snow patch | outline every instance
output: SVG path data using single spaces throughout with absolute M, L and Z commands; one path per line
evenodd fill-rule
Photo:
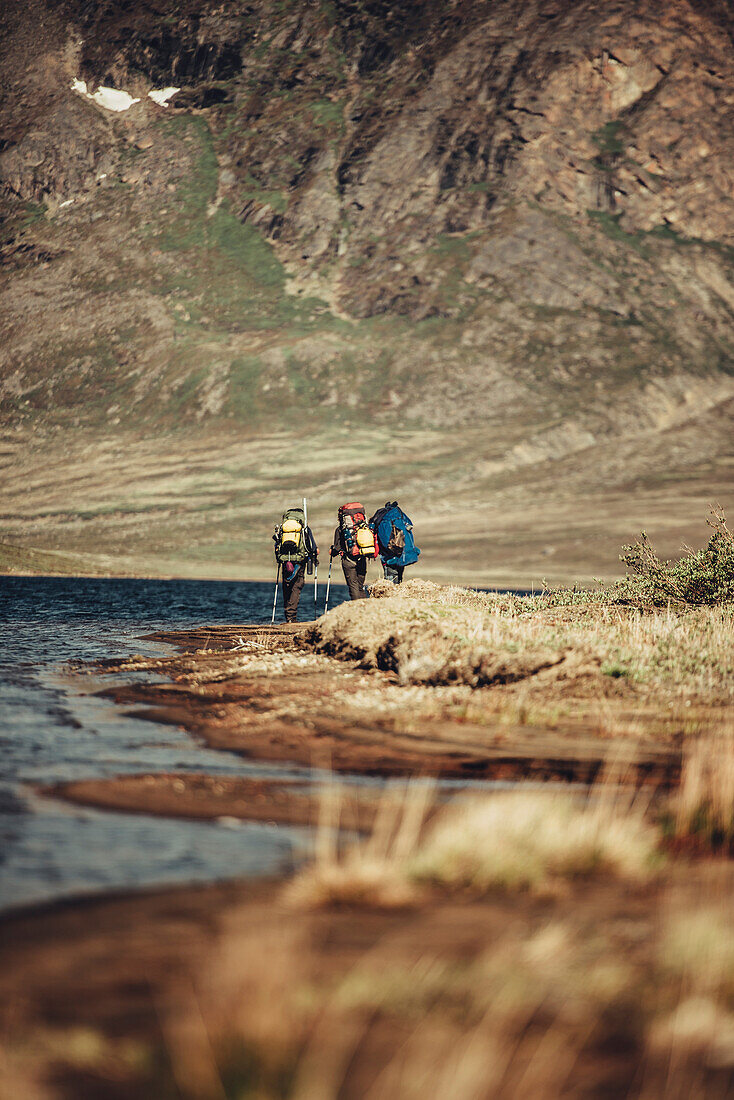
M 66 199 L 68 200 L 62 201 L 59 205 L 59 209 L 62 209 L 69 206 L 73 203 L 74 199 Z
M 75 78 L 71 85 L 72 90 L 95 102 L 100 106 L 108 110 L 116 112 L 126 111 L 134 104 L 140 102 L 139 98 L 133 98 L 126 91 L 100 86 L 93 95 L 88 92 L 86 82 Z
M 166 107 L 169 101 L 176 93 L 180 91 L 180 88 L 170 86 L 162 89 L 155 89 L 148 92 L 148 97 L 161 106 Z

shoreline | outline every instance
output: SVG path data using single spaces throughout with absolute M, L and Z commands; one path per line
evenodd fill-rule
M 274 584 L 273 575 L 243 576 L 232 577 L 168 573 L 151 574 L 140 572 L 117 573 L 109 572 L 37 572 L 25 570 L 0 570 L 0 578 L 49 579 L 147 580 L 152 581 L 173 581 L 233 584 L 241 583 Z M 540 594 L 543 590 L 542 583 L 535 586 L 522 582 L 495 582 L 482 583 L 471 587 L 474 591 L 493 593 L 511 593 L 519 595 Z M 332 582 L 332 588 L 337 587 L 346 588 L 346 581 L 337 579 Z M 596 578 L 589 580 L 588 585 L 576 585 L 593 590 Z M 611 576 L 602 580 L 615 580 Z
M 153 633 L 144 639 L 168 644 L 178 652 L 171 656 L 105 661 L 95 667 L 103 673 L 150 672 L 161 678 L 156 683 L 114 683 L 98 693 L 142 719 L 179 726 L 212 749 L 233 752 L 257 763 L 324 768 L 335 776 L 407 779 L 414 775 L 439 780 L 593 783 L 606 767 L 611 750 L 588 720 L 568 719 L 554 729 L 531 725 L 482 725 L 451 714 L 456 705 L 456 691 L 438 688 L 424 690 L 419 717 L 412 721 L 409 687 L 407 705 L 400 705 L 401 689 L 394 675 L 309 651 L 300 645 L 314 624 L 223 626 Z M 205 799 L 198 777 L 179 773 L 156 785 L 143 775 L 57 784 L 41 793 L 103 808 L 160 814 L 201 817 L 229 816 L 247 819 L 247 809 L 234 783 Z M 680 772 L 680 751 L 674 744 L 636 738 L 614 744 L 615 766 L 628 769 L 628 783 L 663 790 L 675 785 Z M 397 697 L 389 714 L 381 714 L 380 701 L 387 688 Z M 270 820 L 289 817 L 282 805 L 273 805 Z M 267 811 L 253 802 L 253 820 L 262 820 Z M 438 713 L 428 717 L 426 707 Z
M 556 1097 L 570 1080 L 577 1096 L 633 1095 L 643 1072 L 652 1097 L 667 1087 L 674 1019 L 682 978 L 660 966 L 661 953 L 679 920 L 714 928 L 734 890 L 734 862 L 725 858 L 692 859 L 692 851 L 657 848 L 659 860 L 641 875 L 571 872 L 536 889 L 498 883 L 480 892 L 435 881 L 406 894 L 380 894 L 374 868 L 343 883 L 334 832 L 317 833 L 311 867 L 290 875 L 67 898 L 0 916 L 0 1025 L 15 1094 L 47 1100 L 158 1100 L 169 1095 L 194 1100 L 321 1097 L 360 1100 L 369 1094 L 404 1100 L 403 1082 L 438 1074 L 476 1049 L 488 1051 L 483 1080 L 501 1064 L 504 1096 Z M 686 730 L 731 719 L 731 701 L 690 692 L 687 708 L 663 681 L 637 682 L 605 673 L 603 659 L 582 640 L 566 647 L 562 631 L 585 629 L 584 608 L 542 609 L 518 624 L 511 596 L 481 603 L 511 610 L 502 630 L 529 630 L 526 647 L 494 653 L 488 632 L 480 660 L 442 634 L 448 624 L 462 647 L 475 644 L 465 606 L 444 611 L 441 592 L 414 580 L 404 594 L 344 605 L 313 623 L 206 627 L 146 635 L 172 648 L 166 655 L 69 664 L 70 675 L 92 675 L 95 692 L 145 719 L 178 724 L 210 747 L 264 762 L 316 767 L 333 778 L 324 782 L 168 772 L 76 781 L 40 788 L 41 794 L 117 812 L 333 826 L 366 836 L 376 852 L 385 823 L 384 785 L 358 782 L 358 777 L 403 780 L 415 775 L 440 783 L 422 829 L 444 820 L 446 781 L 537 778 L 524 797 L 552 798 L 557 785 L 600 783 L 652 807 L 679 782 Z M 692 1075 L 680 1095 L 720 1094 L 730 1068 L 694 1051 L 680 1058 L 676 1073 Z M 117 682 L 98 691 L 98 674 L 116 674 Z M 554 1056 L 547 1065 L 538 1055 L 549 1042 Z M 131 682 L 142 671 L 157 681 Z

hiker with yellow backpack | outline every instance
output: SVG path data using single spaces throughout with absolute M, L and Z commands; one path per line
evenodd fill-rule
M 318 547 L 307 521 L 305 499 L 304 508 L 288 508 L 284 513 L 280 524 L 276 525 L 273 536 L 277 568 L 272 619 L 274 623 L 279 575 L 282 569 L 282 590 L 286 622 L 296 622 L 298 607 L 307 572 L 310 576 L 318 566 Z M 316 581 L 313 600 L 316 602 Z
M 351 600 L 366 598 L 369 592 L 364 588 L 368 561 L 375 558 L 378 553 L 377 540 L 367 522 L 363 505 L 357 501 L 341 505 L 338 512 L 338 521 L 330 551 L 330 559 L 340 556 L 345 579 Z

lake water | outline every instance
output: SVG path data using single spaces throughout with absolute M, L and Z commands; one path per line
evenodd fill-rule
M 4 909 L 94 891 L 216 879 L 276 871 L 289 864 L 307 841 L 306 830 L 252 823 L 230 826 L 214 822 L 190 822 L 77 808 L 32 794 L 31 784 L 148 771 L 198 771 L 231 775 L 279 775 L 300 773 L 246 762 L 233 754 L 208 750 L 176 728 L 128 717 L 110 702 L 80 693 L 91 686 L 64 675 L 64 663 L 75 658 L 88 660 L 139 653 L 154 655 L 171 650 L 139 638 L 152 631 L 184 629 L 218 623 L 269 623 L 273 596 L 272 584 L 175 580 L 0 577 L 0 907 Z M 301 600 L 302 619 L 313 610 L 312 587 L 307 585 Z M 332 585 L 330 607 L 347 597 L 346 587 Z

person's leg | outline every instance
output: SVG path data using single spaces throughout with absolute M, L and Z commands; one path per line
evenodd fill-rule
M 386 580 L 394 584 L 400 583 L 402 576 L 402 568 L 389 565 L 383 561 L 383 573 Z
M 358 574 L 359 562 L 346 556 L 342 556 L 342 566 L 345 579 L 349 592 L 350 600 L 362 598 L 366 595 L 363 585 L 364 572 L 361 579 Z
M 305 567 L 301 566 L 295 576 L 288 580 L 284 573 L 283 584 L 283 597 L 285 612 L 285 622 L 293 622 L 297 621 L 297 614 L 298 606 L 301 594 L 305 581 Z
M 397 577 L 395 583 L 399 584 L 403 582 L 404 566 L 396 566 L 394 567 Z
M 357 561 L 356 568 L 356 574 L 359 585 L 359 598 L 368 598 L 368 593 L 365 587 L 365 583 L 368 563 L 367 558 L 362 558 Z

